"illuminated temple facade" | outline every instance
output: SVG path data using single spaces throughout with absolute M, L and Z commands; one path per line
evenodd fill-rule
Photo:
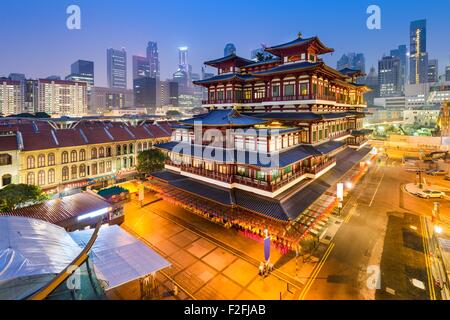
M 172 141 L 156 146 L 169 154 L 165 171 L 154 174 L 155 178 L 164 181 L 172 187 L 201 197 L 203 201 L 212 201 L 240 213 L 244 211 L 258 214 L 262 217 L 287 222 L 297 219 L 306 205 L 313 197 L 306 198 L 305 188 L 313 181 L 326 174 L 338 177 L 336 173 L 329 173 L 334 169 L 340 174 L 351 168 L 345 162 L 355 164 L 370 150 L 366 146 L 370 132 L 362 128 L 366 105 L 363 96 L 370 89 L 355 82 L 362 75 L 360 71 L 348 69 L 338 71 L 326 65 L 320 57 L 324 54 L 334 52 L 316 37 L 306 38 L 299 37 L 293 41 L 265 49 L 275 58 L 258 62 L 245 59 L 234 54 L 204 63 L 217 69 L 217 75 L 194 83 L 207 89 L 209 98 L 202 104 L 209 112 L 180 122 L 173 128 Z

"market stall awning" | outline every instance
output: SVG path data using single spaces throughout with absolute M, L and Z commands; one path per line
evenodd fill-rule
M 106 281 L 108 285 L 108 290 L 149 275 L 170 266 L 170 263 L 142 242 L 134 237 L 118 226 L 105 226 L 100 229 L 98 237 L 91 250 L 90 255 L 93 261 L 96 274 L 98 278 Z M 76 231 L 69 234 L 80 247 L 85 247 L 91 237 L 94 230 L 90 230 Z

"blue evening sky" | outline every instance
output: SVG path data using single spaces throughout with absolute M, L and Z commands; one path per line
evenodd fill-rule
M 125 47 L 128 53 L 129 77 L 128 87 L 131 87 L 131 55 L 136 54 L 145 54 L 146 43 L 150 40 L 157 41 L 159 46 L 162 79 L 168 78 L 176 70 L 178 62 L 177 47 L 183 45 L 189 46 L 189 60 L 195 72 L 199 72 L 203 61 L 221 57 L 225 43 L 232 42 L 236 45 L 238 54 L 246 57 L 262 43 L 269 45 L 279 44 L 294 39 L 300 30 L 306 38 L 317 34 L 324 43 L 335 49 L 335 53 L 324 59 L 335 68 L 338 58 L 344 53 L 355 51 L 364 53 L 366 57 L 366 68 L 377 64 L 377 60 L 385 53 L 401 44 L 409 45 L 409 21 L 427 18 L 427 48 L 430 58 L 439 58 L 441 73 L 445 65 L 450 65 L 450 0 L 388 0 L 271 0 L 89 0 L 1 0 L 0 21 L 0 37 L 2 45 L 0 52 L 0 76 L 15 72 L 23 73 L 32 78 L 54 75 L 66 76 L 69 72 L 70 64 L 78 59 L 94 60 L 97 85 L 106 85 L 106 48 L 111 47 L 119 48 Z M 71 4 L 80 5 L 82 14 L 82 30 L 69 31 L 66 27 L 66 7 Z M 366 26 L 366 9 L 371 3 L 381 6 L 382 30 L 369 30 Z

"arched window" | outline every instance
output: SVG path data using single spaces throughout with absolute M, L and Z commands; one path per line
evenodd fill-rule
M 38 167 L 40 168 L 45 167 L 45 155 L 41 154 L 38 157 Z
M 106 149 L 106 157 L 111 157 L 112 155 L 112 149 L 109 145 Z
M 92 171 L 92 175 L 94 175 L 94 176 L 98 174 L 98 168 L 96 163 L 94 163 L 94 165 L 93 163 L 91 167 Z
M 66 166 L 62 168 L 62 181 L 66 181 L 69 180 L 69 168 Z
M 77 177 L 77 167 L 76 165 L 72 165 L 71 168 L 71 179 L 76 179 Z
M 55 182 L 55 171 L 54 169 L 50 169 L 48 172 L 48 184 L 54 184 Z
M 28 156 L 27 159 L 27 169 L 31 169 L 35 168 L 35 160 L 34 156 Z
M 77 151 L 73 150 L 72 152 L 71 150 L 71 162 L 77 162 Z
M 122 148 L 123 154 L 127 154 L 128 152 L 128 150 L 126 149 L 128 149 L 127 146 L 128 145 L 123 145 Z
M 148 149 L 148 145 L 147 142 L 144 142 L 143 147 L 144 150 L 147 150 Z
M 99 150 L 99 157 L 102 158 L 105 156 L 105 152 L 104 147 L 100 147 Z
M 132 167 L 133 167 L 134 163 L 133 159 L 134 161 L 133 157 L 130 157 L 129 160 L 129 166 Z
M 81 149 L 79 153 L 79 157 L 80 161 L 85 161 L 86 159 L 86 151 L 83 149 Z
M 141 152 L 142 150 L 142 143 L 138 143 L 138 152 Z
M 91 159 L 96 159 L 97 157 L 97 150 L 96 148 L 92 148 L 91 151 Z
M 129 144 L 129 151 L 130 153 L 134 153 L 134 145 L 133 144 Z
M 12 176 L 10 174 L 6 174 L 2 176 L 2 185 L 0 186 L 4 186 L 3 187 L 8 185 L 12 183 Z
M 104 162 L 100 162 L 99 165 L 99 174 L 101 174 L 105 173 L 105 164 Z
M 121 147 L 122 146 L 118 145 L 116 147 L 116 155 L 121 155 Z
M 85 177 L 86 175 L 86 167 L 83 163 L 81 166 L 80 164 L 79 171 L 79 176 L 81 177 Z
M 127 168 L 127 158 L 123 158 L 123 168 Z
M 37 182 L 38 182 L 38 186 L 42 186 L 45 185 L 45 172 L 44 170 L 40 170 L 38 173 L 38 177 Z
M 69 162 L 69 156 L 67 151 L 64 151 L 61 156 L 62 161 L 60 161 L 64 164 L 65 164 Z
M 55 165 L 55 155 L 54 153 L 50 153 L 48 156 L 48 165 L 51 166 Z
M 107 161 L 106 164 L 106 172 L 111 172 L 112 170 L 112 163 L 111 161 Z
M 30 185 L 34 185 L 35 183 L 35 176 L 34 172 L 29 172 L 27 175 L 27 184 Z

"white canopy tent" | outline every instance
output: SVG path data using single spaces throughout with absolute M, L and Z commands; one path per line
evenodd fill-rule
M 93 261 L 96 274 L 98 278 L 106 281 L 108 285 L 107 289 L 111 289 L 154 273 L 170 266 L 170 263 L 139 240 L 128 233 L 118 226 L 114 225 L 100 228 L 98 238 L 92 247 L 90 255 Z M 83 248 L 92 236 L 93 230 L 77 231 L 70 233 L 71 237 Z
M 87 244 L 94 230 L 79 231 L 68 233 L 63 228 L 41 220 L 21 217 L 5 216 L 0 218 L 0 296 L 4 299 L 23 299 L 43 287 L 72 262 Z M 149 275 L 169 266 L 168 262 L 150 248 L 118 226 L 102 226 L 95 243 L 90 252 L 90 256 L 97 276 L 108 284 L 107 290 Z

